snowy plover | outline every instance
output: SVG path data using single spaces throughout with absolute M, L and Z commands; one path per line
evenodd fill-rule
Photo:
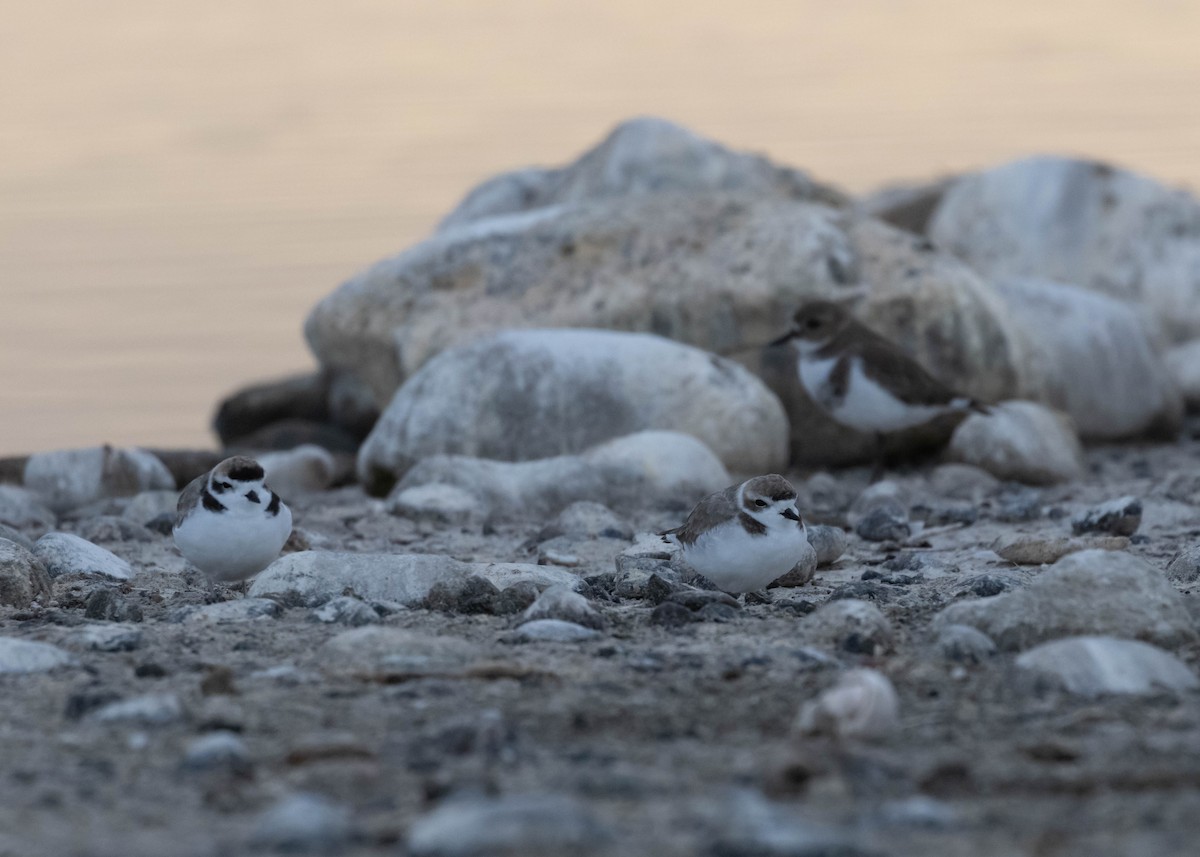
M 796 506 L 797 492 L 784 477 L 773 474 L 756 477 L 708 496 L 697 504 L 682 526 L 662 533 L 663 537 L 680 545 L 683 559 L 697 571 L 727 592 L 736 593 L 760 590 L 792 569 L 808 548 L 806 529 Z
M 924 424 L 944 414 L 972 410 L 987 413 L 987 406 L 957 393 L 939 381 L 892 343 L 853 318 L 847 309 L 830 301 L 816 301 L 804 305 L 796 312 L 790 332 L 770 344 L 791 343 L 797 352 L 799 378 L 810 398 L 837 422 L 857 431 L 875 434 L 880 444 L 884 435 Z
M 255 459 L 236 455 L 221 462 L 209 472 L 193 480 L 180 495 L 174 529 L 174 539 L 183 556 L 213 580 L 228 582 L 246 579 L 264 568 L 278 556 L 292 529 L 292 516 L 289 508 L 264 483 L 264 470 Z

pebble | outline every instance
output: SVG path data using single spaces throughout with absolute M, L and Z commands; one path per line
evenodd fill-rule
M 357 598 L 350 596 L 342 596 L 331 600 L 319 608 L 312 611 L 312 617 L 317 621 L 329 624 L 340 624 L 356 627 L 381 622 L 381 617 L 374 608 Z
M 1122 536 L 1095 536 L 1084 538 L 1075 538 L 1054 536 L 1048 537 L 1021 534 L 1001 536 L 988 547 L 1001 558 L 1018 565 L 1039 565 L 1053 563 L 1070 554 L 1088 550 L 1122 551 L 1129 546 L 1129 539 Z
M 858 847 L 848 834 L 802 820 L 791 806 L 770 802 L 760 792 L 747 789 L 739 789 L 718 795 L 718 803 L 702 813 L 714 832 L 714 840 L 704 853 L 718 857 L 836 857 L 880 857 L 881 852 Z
M 564 620 L 547 618 L 527 621 L 517 627 L 516 631 L 518 638 L 529 641 L 550 642 L 575 642 L 593 639 L 599 636 L 598 631 L 591 627 Z
M 635 536 L 632 526 L 605 505 L 590 501 L 577 501 L 564 508 L 539 534 L 539 542 L 556 536 L 565 535 L 580 537 L 630 540 Z
M 541 619 L 556 619 L 597 630 L 603 630 L 607 623 L 604 619 L 583 596 L 563 584 L 546 588 L 522 614 L 522 619 L 526 622 Z
M 173 693 L 159 693 L 139 696 L 105 705 L 89 715 L 90 719 L 100 722 L 144 726 L 158 726 L 167 725 L 181 720 L 184 715 L 184 708 L 178 696 Z
M 20 674 L 44 672 L 63 666 L 72 666 L 76 664 L 75 658 L 64 650 L 49 644 L 8 637 L 0 637 L 0 674 Z
M 160 515 L 168 515 L 173 522 L 176 513 L 179 491 L 172 490 L 155 490 L 139 492 L 130 499 L 121 514 L 124 519 L 134 524 L 140 524 L 145 526 Z
M 482 521 L 484 509 L 475 495 L 458 486 L 441 483 L 430 483 L 403 489 L 387 499 L 387 510 L 393 514 L 418 521 L 430 521 L 442 526 L 465 527 L 479 525 Z
M 1159 648 L 1139 641 L 1102 636 L 1083 636 L 1056 640 L 1036 646 L 1018 657 L 1016 663 L 1019 668 L 1032 671 L 1073 694 L 1090 697 L 1112 694 L 1150 695 L 1163 692 L 1181 692 L 1200 688 L 1200 681 L 1187 665 L 1173 655 Z
M 23 477 L 24 485 L 40 497 L 51 510 L 61 513 L 107 498 L 131 496 L 143 490 L 170 490 L 175 488 L 175 481 L 164 464 L 151 453 L 135 448 L 117 448 L 106 445 L 83 449 L 50 451 L 32 454 L 26 463 Z
M 293 498 L 306 493 L 325 491 L 331 486 L 337 472 L 337 465 L 332 454 L 328 450 L 311 443 L 304 443 L 284 451 L 260 453 L 256 458 L 265 471 L 265 482 L 282 497 Z
M 837 561 L 845 552 L 848 546 L 848 541 L 845 531 L 838 527 L 819 524 L 806 526 L 808 542 L 815 549 L 817 566 L 826 567 Z
M 141 629 L 125 624 L 96 624 L 92 623 L 76 630 L 67 638 L 67 642 L 71 647 L 79 649 L 106 652 L 120 652 L 137 650 L 141 645 L 143 637 Z
M 30 530 L 42 533 L 54 528 L 56 524 L 56 516 L 32 491 L 12 485 L 0 484 L 0 523 L 18 530 Z
M 528 855 L 589 855 L 605 849 L 613 834 L 598 821 L 583 802 L 564 794 L 515 794 L 496 797 L 466 797 L 446 801 L 431 812 L 418 818 L 410 828 L 407 852 L 415 857 L 524 857 Z
M 1018 487 L 1013 490 L 1005 490 L 996 500 L 993 515 L 998 521 L 1009 523 L 1017 523 L 1031 521 L 1042 517 L 1043 513 L 1042 493 L 1039 489 Z
M 143 622 L 143 610 L 137 603 L 122 595 L 112 587 L 102 587 L 94 590 L 86 599 L 84 616 L 88 619 L 118 622 Z
M 153 533 L 144 526 L 130 521 L 118 516 L 104 515 L 88 519 L 79 529 L 79 535 L 86 540 L 94 543 L 99 542 L 151 542 L 154 537 Z
M 1138 529 L 1142 520 L 1143 506 L 1139 498 L 1132 496 L 1124 496 L 1084 511 L 1072 520 L 1072 529 L 1076 535 L 1099 532 L 1119 536 L 1132 536 Z
M 902 542 L 910 536 L 912 531 L 906 516 L 885 508 L 875 508 L 864 516 L 855 527 L 855 533 L 864 540 L 874 542 Z
M 879 818 L 882 823 L 889 826 L 915 828 L 936 831 L 950 830 L 957 827 L 962 823 L 959 814 L 948 802 L 924 795 L 915 795 L 911 797 L 887 801 L 882 804 L 879 811 Z
M 248 597 L 195 607 L 186 607 L 175 611 L 169 615 L 168 620 L 175 622 L 224 624 L 242 622 L 252 622 L 276 618 L 283 612 L 278 601 L 266 598 L 252 598 Z
M 34 541 L 30 539 L 18 530 L 4 524 L 0 524 L 0 540 L 7 540 L 13 542 L 28 551 L 32 553 L 34 546 Z
M 891 624 L 874 605 L 866 601 L 851 599 L 830 601 L 804 619 L 801 628 L 815 641 L 846 651 L 862 654 L 880 654 L 890 649 L 894 635 Z
M 363 680 L 389 683 L 424 677 L 442 677 L 463 675 L 482 655 L 475 645 L 456 637 L 431 635 L 384 626 L 367 626 L 342 632 L 329 640 L 318 651 L 321 668 L 326 674 L 334 676 L 344 675 Z
M 465 614 L 495 614 L 497 600 L 501 592 L 495 584 L 484 578 L 472 575 L 465 578 L 434 584 L 421 606 L 428 610 Z
M 805 705 L 798 716 L 797 727 L 803 734 L 829 734 L 843 740 L 877 741 L 885 739 L 899 728 L 899 701 L 891 682 L 883 673 L 870 669 L 854 669 L 842 675 L 834 686 L 824 692 L 814 701 Z
M 1171 580 L 1182 583 L 1188 583 L 1200 580 L 1200 546 L 1192 546 L 1181 551 L 1172 558 L 1166 569 L 1166 576 Z
M 249 841 L 254 847 L 280 852 L 295 853 L 332 852 L 344 846 L 351 836 L 352 829 L 349 811 L 321 796 L 307 793 L 295 793 L 282 798 L 258 816 Z
M 681 627 L 698 620 L 695 613 L 684 606 L 675 602 L 665 601 L 652 610 L 649 620 L 650 624 L 670 628 Z
M 931 492 L 938 496 L 979 504 L 986 498 L 996 493 L 1001 484 L 999 480 L 982 468 L 967 464 L 947 463 L 936 467 L 928 477 L 928 482 Z
M 1032 580 L 1026 587 L 989 598 L 952 604 L 934 617 L 934 631 L 955 624 L 970 625 L 988 634 L 1002 651 L 1023 650 L 1041 642 L 1067 636 L 1101 635 L 1144 640 L 1169 648 L 1196 639 L 1193 621 L 1178 593 L 1162 573 L 1136 557 L 1117 552 L 1090 550 L 1067 555 Z
M 52 532 L 41 537 L 35 544 L 35 554 L 42 562 L 51 578 L 67 574 L 98 574 L 121 580 L 133 578 L 133 571 L 129 563 L 105 549 L 72 534 L 57 532 Z
M 966 625 L 946 625 L 938 633 L 935 645 L 940 655 L 947 660 L 969 664 L 979 664 L 994 656 L 997 650 L 995 642 L 988 636 L 977 629 Z
M 51 594 L 51 585 L 49 576 L 42 562 L 21 544 L 0 537 L 0 604 L 21 608 L 29 607 L 35 600 L 46 601 Z
M 248 775 L 252 767 L 250 755 L 246 745 L 238 735 L 226 730 L 216 730 L 192 741 L 185 750 L 182 765 L 188 771 L 211 771 L 218 770 L 240 776 Z

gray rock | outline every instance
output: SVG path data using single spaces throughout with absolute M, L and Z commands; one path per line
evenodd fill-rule
M 103 515 L 86 520 L 80 527 L 78 535 L 87 541 L 95 543 L 104 542 L 148 542 L 153 540 L 153 534 L 143 525 L 118 516 Z
M 32 491 L 12 485 L 0 484 L 0 523 L 12 528 L 42 533 L 53 528 L 56 524 L 56 516 Z
M 869 602 L 855 599 L 840 599 L 827 603 L 803 620 L 802 627 L 807 637 L 815 642 L 852 652 L 866 654 L 882 654 L 891 648 L 894 633 L 891 624 L 875 606 Z
M 939 497 L 968 501 L 978 504 L 998 491 L 1001 484 L 999 480 L 982 468 L 960 463 L 948 463 L 937 466 L 928 477 L 930 490 Z
M 237 775 L 247 775 L 252 767 L 249 751 L 239 735 L 229 731 L 218 729 L 192 741 L 186 748 L 182 764 L 184 769 L 192 771 L 222 771 Z
M 474 797 L 447 801 L 431 812 L 417 819 L 409 830 L 408 851 L 415 857 L 553 857 L 566 854 L 579 855 L 593 854 L 606 846 L 613 835 L 596 819 L 582 802 L 563 794 L 532 795 L 526 794 L 495 797 Z
M 1067 636 L 1101 635 L 1144 640 L 1169 648 L 1196 639 L 1191 619 L 1180 597 L 1163 575 L 1140 559 L 1124 553 L 1090 550 L 1068 555 L 1040 574 L 1025 588 L 980 600 L 952 604 L 934 618 L 935 631 L 955 623 L 973 626 L 987 633 L 1002 650 L 1022 650 L 1041 642 Z
M 59 667 L 75 665 L 76 661 L 69 653 L 53 645 L 8 637 L 0 637 L 0 674 L 19 674 L 45 672 Z
M 0 539 L 12 542 L 32 553 L 34 546 L 34 542 L 19 531 L 4 524 L 0 524 Z
M 282 798 L 257 817 L 249 842 L 257 848 L 289 853 L 328 853 L 340 849 L 350 838 L 352 831 L 349 810 L 317 795 L 297 792 Z
M 362 680 L 389 683 L 425 677 L 452 677 L 464 675 L 472 664 L 481 659 L 482 654 L 476 646 L 456 637 L 433 636 L 391 627 L 369 626 L 345 631 L 327 641 L 320 649 L 318 655 L 322 670 L 330 676 L 348 676 Z
M 815 550 L 817 566 L 822 567 L 830 565 L 838 560 L 845 552 L 848 546 L 848 540 L 845 533 L 841 528 L 827 525 L 809 525 L 806 527 L 808 540 Z
M 128 624 L 88 624 L 70 634 L 66 641 L 71 647 L 84 650 L 111 652 L 133 651 L 141 646 L 143 636 L 141 630 Z
M 131 498 L 121 514 L 124 519 L 132 523 L 145 526 L 150 521 L 163 514 L 169 515 L 173 518 L 176 513 L 176 509 L 179 492 L 174 490 L 154 490 L 140 492 Z
M 133 600 L 122 595 L 112 587 L 98 587 L 88 596 L 85 606 L 85 617 L 89 619 L 117 622 L 143 622 L 143 612 L 140 606 Z
M 605 620 L 584 597 L 568 586 L 556 585 L 547 588 L 538 596 L 537 600 L 524 611 L 521 618 L 526 622 L 542 619 L 557 619 L 594 629 L 601 630 L 607 625 Z
M 879 542 L 891 541 L 896 542 L 901 542 L 907 539 L 911 533 L 911 527 L 906 516 L 897 514 L 885 508 L 876 508 L 863 517 L 855 527 L 855 534 L 866 541 Z
M 489 521 L 536 520 L 551 517 L 570 504 L 586 498 L 625 510 L 687 506 L 715 491 L 725 488 L 732 480 L 722 464 L 710 450 L 693 437 L 673 432 L 643 432 L 611 441 L 577 455 L 514 463 L 456 456 L 430 456 L 412 468 L 396 487 L 393 497 L 420 485 L 436 484 L 455 485 L 475 496 L 476 506 Z
M 49 576 L 42 562 L 28 550 L 19 544 L 4 538 L 0 538 L 0 604 L 22 608 L 28 607 L 34 600 L 47 600 L 51 593 L 51 585 Z
M 717 804 L 703 813 L 713 832 L 713 843 L 706 853 L 714 857 L 835 857 L 880 857 L 878 852 L 858 847 L 846 833 L 807 822 L 801 819 L 792 807 L 770 802 L 757 791 L 741 789 L 717 796 Z
M 621 123 L 600 143 L 580 156 L 574 163 L 555 169 L 527 168 L 493 177 L 470 191 L 465 199 L 440 223 L 439 231 L 450 230 L 482 219 L 582 201 L 680 191 L 739 190 L 759 195 L 840 203 L 844 198 L 835 190 L 815 183 L 808 175 L 791 168 L 776 165 L 759 155 L 734 151 L 674 123 L 655 117 L 637 117 Z
M 395 602 L 408 607 L 420 607 L 436 584 L 456 584 L 471 576 L 481 577 L 502 590 L 519 583 L 530 582 L 542 589 L 555 584 L 580 586 L 581 580 L 565 570 L 547 566 L 510 563 L 464 563 L 443 555 L 405 554 L 363 554 L 309 551 L 286 555 L 277 560 L 254 579 L 248 591 L 250 598 L 271 598 L 287 605 L 318 607 L 350 590 L 358 597 L 370 601 Z
M 854 669 L 842 675 L 834 686 L 822 693 L 817 699 L 803 707 L 797 719 L 797 726 L 801 732 L 808 734 L 829 734 L 843 740 L 860 740 L 873 741 L 885 739 L 899 728 L 899 701 L 891 681 L 880 671 L 869 669 Z
M 380 410 L 370 388 L 352 375 L 345 373 L 335 373 L 330 383 L 328 395 L 328 408 L 331 421 L 357 439 L 364 439 L 380 416 Z
M 133 571 L 129 563 L 105 549 L 72 534 L 57 532 L 52 532 L 41 537 L 35 544 L 35 555 L 42 563 L 52 579 L 66 574 L 98 574 L 117 579 L 129 579 L 133 577 Z
M 1131 496 L 1124 496 L 1084 511 L 1072 520 L 1072 528 L 1075 534 L 1099 532 L 1120 536 L 1132 536 L 1140 526 L 1143 509 L 1141 499 Z
M 756 377 L 736 363 L 658 336 L 601 330 L 504 330 L 445 351 L 427 363 L 401 386 L 359 451 L 359 480 L 369 485 L 376 470 L 402 477 L 417 461 L 435 454 L 463 454 L 504 461 L 525 461 L 580 453 L 600 443 L 645 430 L 676 431 L 694 435 L 711 449 L 727 468 L 750 472 L 773 472 L 787 465 L 788 421 L 778 400 Z
M 223 445 L 227 446 L 269 425 L 290 419 L 325 422 L 329 417 L 327 403 L 329 379 L 324 373 L 308 373 L 254 384 L 239 390 L 224 399 L 220 404 L 213 420 L 213 427 Z
M 957 180 L 945 193 L 929 224 L 929 235 L 939 247 L 957 255 L 986 277 L 1037 277 L 1080 286 L 1143 305 L 1176 341 L 1200 336 L 1200 203 L 1188 192 L 1170 189 L 1146 177 L 1105 164 L 1057 157 L 1040 156 L 1023 159 Z
M 1175 555 L 1166 568 L 1166 576 L 1171 580 L 1182 583 L 1190 583 L 1200 580 L 1200 546 L 1193 546 L 1184 549 Z
M 634 531 L 630 524 L 618 516 L 605 505 L 592 501 L 582 500 L 567 505 L 539 535 L 539 539 L 544 540 L 557 536 L 564 535 L 575 537 L 602 538 L 628 540 L 633 539 Z
M 299 445 L 289 450 L 261 453 L 256 456 L 264 471 L 267 484 L 282 497 L 292 498 L 304 493 L 326 491 L 333 482 L 337 471 L 337 466 L 332 453 L 312 443 Z
M 1053 563 L 1070 554 L 1088 550 L 1100 550 L 1121 551 L 1128 547 L 1129 539 L 1124 537 L 1100 536 L 1077 538 L 1054 536 L 1045 537 L 1025 534 L 1001 536 L 989 546 L 1000 558 L 1019 565 L 1040 565 Z
M 187 607 L 171 615 L 171 620 L 195 624 L 204 623 L 223 624 L 259 621 L 276 618 L 282 613 L 282 608 L 278 601 L 262 597 L 247 597 L 195 607 Z
M 139 696 L 105 705 L 89 715 L 89 719 L 99 722 L 125 725 L 148 726 L 164 726 L 181 720 L 184 715 L 184 707 L 178 696 L 173 693 L 157 693 Z
M 25 466 L 24 485 L 40 497 L 51 510 L 61 513 L 104 498 L 131 496 L 141 491 L 158 489 L 167 490 L 175 488 L 175 482 L 165 465 L 152 454 L 137 448 L 122 449 L 106 446 L 39 453 L 30 456 Z
M 329 624 L 342 624 L 354 627 L 377 623 L 380 621 L 379 613 L 369 605 L 357 598 L 345 596 L 332 599 L 319 608 L 313 611 L 312 616 L 318 621 Z
M 973 414 L 961 423 L 951 438 L 947 453 L 954 459 L 983 468 L 998 478 L 1034 484 L 1051 484 L 1081 478 L 1083 471 L 1083 454 L 1078 438 L 1067 418 L 1033 402 L 1009 401 L 992 407 L 990 415 Z
M 387 499 L 387 508 L 391 513 L 416 520 L 429 520 L 441 525 L 463 527 L 479 523 L 488 510 L 472 492 L 458 486 L 441 483 L 429 483 L 398 490 Z
M 769 588 L 774 587 L 793 588 L 802 586 L 812 581 L 818 566 L 818 554 L 811 542 L 811 535 L 812 529 L 808 528 L 810 539 L 806 549 L 802 552 L 801 557 L 792 569 L 769 584 Z
M 1084 439 L 1107 440 L 1135 437 L 1152 431 L 1161 434 L 1178 432 L 1182 415 L 1182 398 L 1136 305 L 1081 288 L 1033 279 L 1002 278 L 994 284 L 1016 322 L 1023 342 L 1020 395 L 1066 413 Z
M 598 638 L 599 632 L 592 627 L 588 627 L 574 622 L 557 619 L 536 619 L 522 623 L 517 627 L 516 634 L 521 639 L 533 642 L 576 642 Z
M 435 583 L 421 605 L 424 609 L 451 613 L 474 614 L 495 614 L 497 601 L 501 594 L 501 590 L 489 580 L 475 575 L 469 575 L 463 579 Z
M 966 625 L 946 625 L 938 632 L 935 645 L 940 655 L 945 659 L 970 664 L 980 664 L 995 655 L 997 648 L 995 642 L 989 637 L 977 629 Z
M 1191 412 L 1200 411 L 1200 339 L 1194 339 L 1181 345 L 1175 346 L 1166 352 L 1163 359 L 1167 370 L 1184 399 L 1187 410 Z
M 1200 688 L 1200 681 L 1187 665 L 1173 655 L 1154 646 L 1141 642 L 1110 637 L 1085 636 L 1057 640 L 1039 645 L 1020 655 L 1016 661 L 1018 667 L 1031 671 L 1074 694 L 1092 697 L 1109 694 L 1149 695 L 1165 691 L 1178 692 Z

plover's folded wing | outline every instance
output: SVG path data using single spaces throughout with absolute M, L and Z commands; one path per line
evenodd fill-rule
M 906 404 L 931 406 L 950 405 L 957 399 L 963 400 L 964 406 L 971 401 L 937 379 L 915 360 L 889 341 L 879 338 L 862 344 L 859 350 L 863 374 L 892 393 L 895 397 Z
M 740 483 L 708 496 L 699 502 L 689 515 L 682 526 L 668 532 L 676 537 L 681 545 L 693 544 L 701 534 L 726 521 L 736 518 L 740 511 L 737 500 Z
M 206 485 L 208 474 L 204 473 L 192 480 L 181 493 L 177 503 L 177 512 L 175 526 L 179 526 L 183 519 L 191 510 L 195 508 Z

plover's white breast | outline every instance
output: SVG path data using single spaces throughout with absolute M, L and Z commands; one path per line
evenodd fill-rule
M 249 511 L 231 509 L 221 512 L 213 512 L 201 507 L 196 508 L 174 530 L 175 541 L 186 558 L 212 578 L 222 581 L 242 580 L 262 570 L 278 556 L 292 530 L 292 516 L 289 508 L 281 502 L 278 514 L 271 516 L 258 506 Z
M 834 404 L 832 391 L 829 382 L 830 375 L 836 362 L 837 358 L 818 359 L 814 357 L 802 357 L 798 359 L 797 366 L 798 374 L 802 384 L 811 399 L 820 406 L 828 410 L 832 410 Z
M 761 589 L 793 568 L 802 557 L 807 545 L 806 532 L 801 525 L 789 521 L 788 525 L 769 529 L 764 535 L 749 534 L 737 519 L 732 519 L 701 534 L 693 544 L 683 546 L 683 558 L 698 572 L 727 592 L 749 592 Z
M 864 372 L 861 358 L 856 358 L 852 362 L 845 396 L 834 403 L 831 413 L 836 420 L 864 432 L 894 432 L 920 425 L 951 409 L 950 405 L 929 406 L 908 404 L 899 399 L 887 389 L 873 380 Z

